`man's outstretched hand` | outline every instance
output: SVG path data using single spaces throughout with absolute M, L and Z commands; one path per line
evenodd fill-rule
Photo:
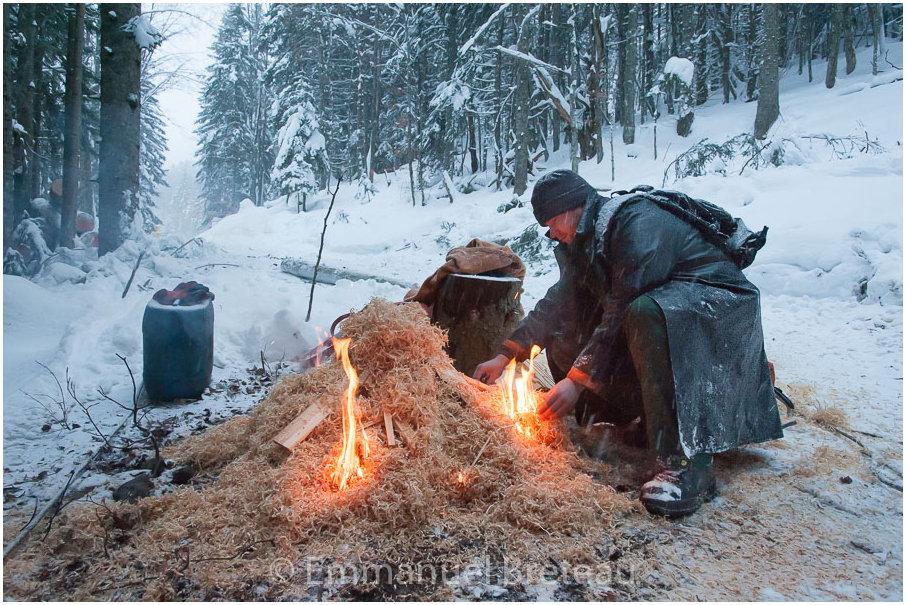
M 581 385 L 568 378 L 566 378 L 556 384 L 548 393 L 544 401 L 537 409 L 537 413 L 540 418 L 546 421 L 561 417 L 573 410 L 583 389 Z
M 511 359 L 501 353 L 490 360 L 478 365 L 474 371 L 473 378 L 478 380 L 486 384 L 493 384 L 501 374 Z

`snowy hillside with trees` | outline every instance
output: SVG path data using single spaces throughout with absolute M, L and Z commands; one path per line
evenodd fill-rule
M 177 468 L 160 468 L 159 448 L 248 412 L 328 334 L 335 319 L 379 297 L 396 302 L 444 263 L 448 250 L 476 238 L 509 246 L 528 266 L 520 302 L 527 312 L 559 277 L 551 246 L 528 205 L 534 183 L 545 171 L 573 167 L 603 195 L 643 184 L 680 191 L 722 206 L 755 230 L 768 225 L 768 241 L 745 274 L 761 291 L 766 353 L 796 411 L 783 413 L 785 439 L 715 456 L 720 496 L 691 518 L 668 523 L 634 510 L 617 521 L 630 551 L 648 562 L 632 581 L 606 587 L 565 581 L 511 587 L 465 575 L 410 595 L 457 599 L 832 600 L 903 599 L 903 65 L 901 5 L 404 5 L 228 5 L 218 30 L 200 101 L 198 164 L 172 167 L 168 175 L 147 157 L 166 153 L 166 141 L 142 138 L 141 188 L 118 216 L 121 242 L 101 251 L 72 235 L 55 250 L 44 249 L 34 275 L 3 275 L 3 410 L 4 548 L 11 550 L 38 512 L 60 524 L 73 498 L 100 502 L 133 477 L 152 473 L 151 494 L 170 493 Z M 214 376 L 202 399 L 149 407 L 142 393 L 143 313 L 154 292 L 194 279 L 214 292 Z M 4 147 L 4 247 L 15 251 L 16 233 L 43 234 L 21 211 L 63 172 L 64 149 L 41 149 L 55 159 L 36 176 L 15 169 L 36 133 L 26 127 Z M 82 181 L 97 168 L 101 109 L 89 94 L 83 112 Z M 73 598 L 35 584 L 22 557 L 4 577 L 4 590 L 14 598 Z M 270 578 L 227 598 L 316 598 L 315 591 L 297 593 Z M 73 207 L 99 218 L 104 242 L 104 200 L 89 191 Z M 282 270 L 287 260 L 320 267 L 317 285 Z M 3 6 L 27 40 L 32 7 Z M 143 100 L 142 132 L 159 131 L 162 118 L 153 104 Z M 4 89 L 27 55 L 24 41 L 4 63 Z M 634 473 L 598 449 L 635 494 Z M 217 598 L 190 586 L 170 598 Z M 357 598 L 340 585 L 322 587 L 332 598 Z M 123 587 L 98 598 L 142 598 Z M 40 86 L 13 100 L 11 111 L 45 89 Z M 99 37 L 90 34 L 82 44 L 97 54 Z M 151 203 L 168 182 L 168 199 Z M 364 599 L 406 595 L 367 592 Z

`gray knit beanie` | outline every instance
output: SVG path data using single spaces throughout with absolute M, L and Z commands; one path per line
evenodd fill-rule
M 531 200 L 534 215 L 539 224 L 543 225 L 553 217 L 585 204 L 587 197 L 593 189 L 589 183 L 572 170 L 560 169 L 544 174 L 535 184 Z

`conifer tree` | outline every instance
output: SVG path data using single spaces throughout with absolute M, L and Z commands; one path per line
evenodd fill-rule
M 264 78 L 267 65 L 267 47 L 262 36 L 263 10 L 262 5 L 245 5 L 233 4 L 224 13 L 213 47 L 214 63 L 209 71 L 211 75 L 202 92 L 196 132 L 200 140 L 200 151 L 197 163 L 208 212 L 213 216 L 223 216 L 235 211 L 242 200 L 249 197 L 257 206 L 262 204 L 270 187 L 269 175 L 273 164 L 273 132 L 268 113 L 272 102 L 272 96 Z

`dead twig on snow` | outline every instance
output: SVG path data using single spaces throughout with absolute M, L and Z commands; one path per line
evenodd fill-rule
M 198 238 L 193 237 L 186 242 L 171 253 L 171 256 L 175 256 L 176 254 L 182 250 L 189 244 L 193 242 L 199 243 L 199 245 L 202 241 Z
M 47 366 L 40 362 L 36 361 L 36 363 L 47 371 L 51 375 L 58 387 L 60 398 L 59 400 L 54 400 L 57 404 L 61 411 L 62 417 L 60 421 L 64 428 L 71 429 L 68 417 L 68 409 L 65 399 L 63 387 L 53 371 Z
M 132 408 L 121 403 L 106 393 L 102 387 L 98 387 L 98 393 L 106 399 L 114 403 L 121 408 L 132 413 L 133 426 L 140 428 L 141 419 L 138 418 L 138 413 L 141 408 L 139 405 L 137 385 L 134 374 L 129 365 L 126 357 L 119 354 L 115 354 L 124 364 L 130 376 L 133 390 L 132 403 Z
M 232 267 L 238 267 L 241 265 L 230 263 L 210 263 L 208 264 L 204 264 L 194 268 L 197 270 L 202 268 L 219 266 Z
M 328 224 L 328 220 L 336 199 L 337 194 L 342 181 L 342 173 L 338 177 L 337 185 L 332 195 L 330 204 L 325 216 L 323 229 L 321 235 L 320 244 L 315 266 L 314 267 L 307 314 L 305 322 L 310 320 L 316 282 L 322 256 L 326 231 Z
M 145 254 L 144 250 L 140 252 L 140 253 L 127 283 L 122 294 L 121 298 L 125 298 L 125 297 L 129 290 L 141 261 Z
M 63 507 L 62 503 L 65 498 L 66 493 L 71 485 L 76 474 L 75 468 L 70 474 L 68 480 L 60 494 L 57 497 L 52 504 L 53 510 L 51 515 L 47 523 L 47 527 L 41 541 L 46 540 L 52 528 L 52 525 L 56 517 L 62 509 Z
M 108 439 L 103 433 L 94 420 L 90 413 L 90 408 L 100 402 L 89 405 L 84 404 L 78 397 L 76 393 L 76 388 L 75 384 L 69 376 L 68 369 L 67 367 L 66 374 L 67 390 L 70 396 L 77 404 L 86 416 L 93 427 L 96 433 L 100 436 L 108 450 L 112 449 L 111 445 Z

